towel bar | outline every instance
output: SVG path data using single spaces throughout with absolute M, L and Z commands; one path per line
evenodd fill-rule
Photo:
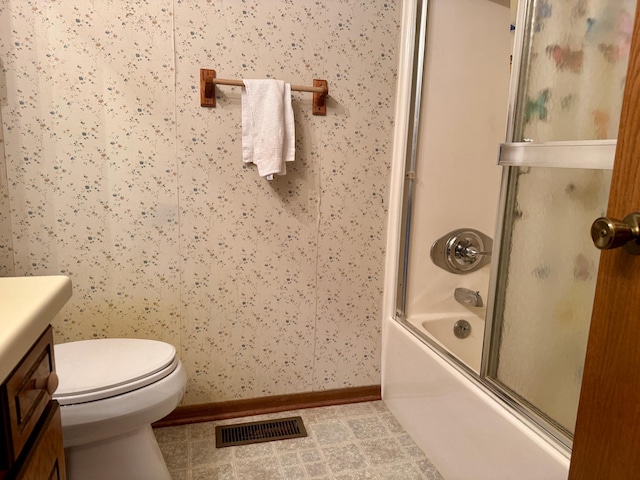
M 201 106 L 206 107 L 216 107 L 215 90 L 215 85 L 244 86 L 242 80 L 228 79 L 223 79 L 217 78 L 215 70 L 209 69 L 200 69 L 200 96 Z M 326 115 L 326 98 L 328 95 L 328 82 L 325 80 L 313 79 L 313 86 L 297 85 L 291 85 L 291 91 L 313 92 L 313 115 Z

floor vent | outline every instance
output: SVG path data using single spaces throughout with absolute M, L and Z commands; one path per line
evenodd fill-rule
M 307 433 L 303 423 L 302 418 L 298 416 L 286 418 L 263 421 L 221 426 L 216 426 L 216 447 L 218 448 L 279 440 L 301 437 L 306 437 Z

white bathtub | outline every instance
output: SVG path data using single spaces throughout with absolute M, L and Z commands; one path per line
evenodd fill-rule
M 451 365 L 394 319 L 390 318 L 384 321 L 383 346 L 382 396 L 386 405 L 418 445 L 427 455 L 447 480 L 566 480 L 568 473 L 569 457 L 544 439 L 533 426 L 514 412 L 510 411 L 491 394 L 462 372 Z
M 431 314 L 413 316 L 407 319 L 420 333 L 432 339 L 477 373 L 479 373 L 483 346 L 483 337 L 485 324 L 483 318 L 472 312 L 463 314 L 455 313 Z M 470 335 L 465 338 L 457 338 L 454 333 L 454 325 L 460 320 L 466 320 L 470 326 Z

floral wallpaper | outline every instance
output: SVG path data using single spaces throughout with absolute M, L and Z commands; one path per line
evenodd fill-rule
M 0 276 L 10 276 L 14 274 L 13 265 L 12 230 L 11 225 L 9 197 L 9 190 L 4 152 L 4 141 L 2 129 L 0 129 Z M 0 125 L 2 122 L 1 110 L 0 112 Z
M 380 383 L 380 304 L 401 2 L 360 2 L 351 0 L 255 1 L 110 0 L 105 2 L 0 0 L 0 96 L 7 179 L 0 201 L 0 273 L 20 275 L 67 274 L 73 279 L 74 297 L 54 321 L 56 341 L 115 336 L 155 338 L 176 344 L 190 377 L 184 403 L 193 404 Z M 217 109 L 199 107 L 199 68 L 214 68 L 222 78 L 277 78 L 296 84 L 311 84 L 313 78 L 327 79 L 330 91 L 327 117 L 311 116 L 311 94 L 293 93 L 296 133 L 296 158 L 284 175 L 270 182 L 258 176 L 255 166 L 242 163 L 240 88 L 217 87 Z M 4 254 L 2 245 L 13 243 L 13 259 Z
M 606 213 L 611 175 L 611 170 L 527 167 L 519 168 L 513 212 L 512 235 L 505 295 L 499 371 L 499 379 L 572 433 L 574 428 L 600 253 L 593 245 L 589 234 L 592 221 Z M 613 139 L 617 136 L 627 66 L 635 2 L 628 0 L 617 2 L 576 0 L 569 1 L 543 0 L 536 2 L 528 77 L 525 82 L 522 138 L 537 142 Z

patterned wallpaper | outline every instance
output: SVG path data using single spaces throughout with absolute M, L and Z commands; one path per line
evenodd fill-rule
M 382 273 L 401 1 L 363 2 L 350 0 L 250 1 L 113 0 L 102 2 L 0 0 L 1 108 L 9 197 L 0 196 L 0 228 L 9 230 L 1 212 L 10 212 L 14 260 L 1 255 L 1 271 L 24 275 L 67 274 L 72 278 L 75 295 L 54 323 L 57 341 L 109 336 L 156 338 L 176 344 L 190 376 L 185 403 L 192 404 L 379 383 Z M 213 68 L 224 78 L 277 78 L 297 84 L 311 84 L 314 77 L 328 79 L 330 91 L 327 117 L 311 116 L 311 94 L 293 93 L 296 124 L 296 161 L 271 183 L 258 176 L 255 166 L 242 163 L 240 91 L 238 87 L 218 87 L 216 109 L 199 107 L 199 68 Z
M 14 274 L 13 261 L 12 235 L 8 183 L 6 165 L 4 151 L 4 139 L 2 130 L 0 127 L 0 276 L 10 276 Z M 2 123 L 2 116 L 0 111 L 0 126 Z

